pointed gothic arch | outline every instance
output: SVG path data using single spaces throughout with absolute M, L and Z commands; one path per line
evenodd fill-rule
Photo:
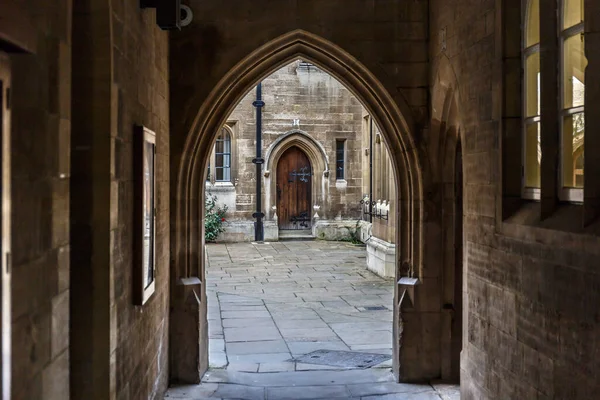
M 409 106 L 401 96 L 393 96 L 385 89 L 394 85 L 384 85 L 363 65 L 354 57 L 336 45 L 318 36 L 302 30 L 295 30 L 279 37 L 260 47 L 240 61 L 226 74 L 198 107 L 198 112 L 187 133 L 181 156 L 177 158 L 174 187 L 175 191 L 172 203 L 172 278 L 173 298 L 185 297 L 186 289 L 180 289 L 189 281 L 199 282 L 204 272 L 203 229 L 202 221 L 204 186 L 203 178 L 210 149 L 215 136 L 240 99 L 264 78 L 282 66 L 299 58 L 312 63 L 335 77 L 357 97 L 379 126 L 389 148 L 397 184 L 396 243 L 398 264 L 409 265 L 410 274 L 416 277 L 422 277 L 423 195 L 423 180 L 415 129 Z M 401 359 L 405 357 L 400 353 L 401 341 L 407 340 L 408 326 L 398 327 L 399 320 L 395 318 L 393 343 L 395 372 L 397 376 L 406 376 L 405 380 L 421 379 L 418 371 L 414 376 L 401 372 L 412 367 Z M 205 368 L 206 362 L 199 360 L 198 370 Z M 171 346 L 178 347 L 183 341 L 172 341 Z M 398 304 L 395 300 L 395 315 L 399 315 Z M 200 348 L 207 348 L 200 338 Z M 178 349 L 174 348 L 171 353 L 178 354 Z M 173 327 L 178 323 L 172 318 Z M 419 336 L 415 331 L 410 337 Z M 196 344 L 198 339 L 191 338 Z

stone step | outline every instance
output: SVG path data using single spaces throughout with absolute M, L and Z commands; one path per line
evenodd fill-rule
M 279 241 L 285 241 L 313 240 L 316 238 L 312 234 L 312 230 L 308 229 L 304 230 L 279 230 Z

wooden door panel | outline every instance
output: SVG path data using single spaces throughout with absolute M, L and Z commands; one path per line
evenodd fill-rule
M 311 225 L 311 217 L 310 210 L 311 198 L 312 170 L 309 159 L 302 150 L 294 146 L 284 152 L 278 163 L 277 170 L 277 210 L 279 222 L 279 228 L 284 230 L 297 229 L 308 229 Z

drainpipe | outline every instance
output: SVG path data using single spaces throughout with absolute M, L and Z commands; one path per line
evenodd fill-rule
M 370 187 L 369 190 L 369 222 L 372 223 L 373 221 L 372 209 L 373 195 L 373 123 L 372 116 L 369 116 L 369 135 L 370 139 L 369 148 L 369 175 L 370 173 L 369 182 Z
M 265 163 L 261 153 L 262 147 L 261 135 L 262 131 L 262 107 L 266 104 L 262 100 L 262 85 L 259 81 L 256 91 L 256 100 L 252 103 L 256 110 L 256 157 L 252 161 L 256 166 L 256 211 L 253 215 L 253 218 L 256 218 L 255 227 L 255 241 L 259 242 L 264 241 L 264 228 L 263 223 L 264 213 L 262 213 L 262 164 Z

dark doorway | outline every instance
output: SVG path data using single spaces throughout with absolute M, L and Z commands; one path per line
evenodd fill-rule
M 277 165 L 277 209 L 279 229 L 284 230 L 302 230 L 311 228 L 311 215 L 310 210 L 311 198 L 312 170 L 310 162 L 307 156 L 300 148 L 293 146 L 283 153 Z
M 459 381 L 460 377 L 460 355 L 462 348 L 462 326 L 463 318 L 462 314 L 463 294 L 463 176 L 462 153 L 461 142 L 458 141 L 456 149 L 455 163 L 454 196 L 455 194 L 454 243 L 454 311 L 451 328 L 452 347 L 451 352 L 451 368 L 453 380 Z

